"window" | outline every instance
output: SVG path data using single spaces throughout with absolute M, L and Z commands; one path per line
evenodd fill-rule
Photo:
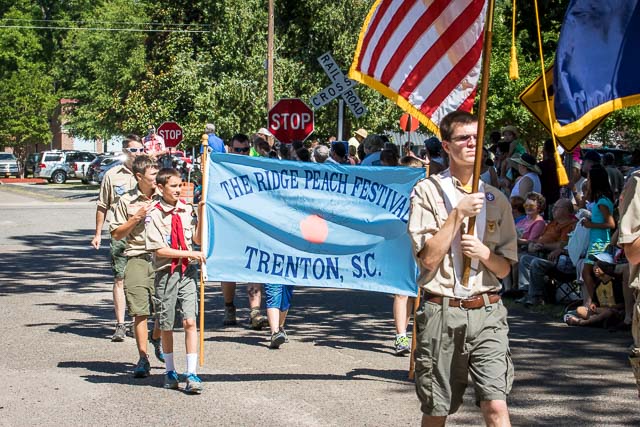
M 5 160 L 3 161 L 10 160 L 16 160 L 16 158 L 13 154 L 9 153 L 0 153 L 0 160 Z
M 46 154 L 44 160 L 44 162 L 58 162 L 62 160 L 62 154 Z

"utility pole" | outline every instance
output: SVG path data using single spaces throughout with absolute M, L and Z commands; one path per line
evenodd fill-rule
M 274 52 L 274 0 L 268 0 L 268 41 L 267 64 L 267 111 L 272 109 L 274 102 L 273 72 Z

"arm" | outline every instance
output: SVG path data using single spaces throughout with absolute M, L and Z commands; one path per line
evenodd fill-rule
M 91 242 L 92 245 L 96 250 L 100 248 L 102 237 L 102 230 L 104 223 L 107 209 L 101 206 L 98 206 L 96 211 L 95 224 L 96 222 L 95 232 L 94 236 Z
M 463 197 L 455 208 L 449 214 L 442 228 L 435 233 L 431 238 L 426 241 L 424 246 L 417 255 L 424 268 L 431 271 L 436 269 L 450 249 L 452 241 L 459 230 L 464 218 L 476 216 L 480 211 L 484 203 L 484 193 L 474 193 Z
M 609 210 L 606 206 L 602 205 L 598 205 L 599 210 L 600 210 L 604 217 L 604 223 L 594 223 L 589 219 L 585 218 L 582 223 L 585 228 L 604 229 L 615 229 L 615 221 Z
M 205 262 L 206 260 L 204 253 L 200 251 L 192 251 L 173 249 L 168 247 L 164 247 L 156 250 L 156 256 L 163 258 L 184 258 L 195 259 L 201 262 Z
M 127 219 L 127 221 L 123 223 L 116 228 L 111 231 L 111 235 L 113 239 L 120 240 L 124 238 L 129 235 L 139 222 L 144 221 L 148 211 L 152 206 L 150 202 L 139 209 L 134 215 Z M 124 215 L 126 215 L 126 205 L 123 203 L 118 203 L 117 209 L 122 215 L 122 209 L 124 209 Z
M 519 195 L 524 198 L 526 198 L 526 196 L 529 192 L 533 191 L 533 181 L 528 177 L 524 177 L 520 180 L 519 189 Z

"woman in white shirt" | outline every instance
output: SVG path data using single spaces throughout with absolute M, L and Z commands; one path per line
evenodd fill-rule
M 541 184 L 539 176 L 541 172 L 536 164 L 536 160 L 532 155 L 525 153 L 519 157 L 515 156 L 509 159 L 516 165 L 520 176 L 516 181 L 513 187 L 510 195 L 511 197 L 518 196 L 522 197 L 524 199 L 528 193 L 532 192 L 541 193 Z

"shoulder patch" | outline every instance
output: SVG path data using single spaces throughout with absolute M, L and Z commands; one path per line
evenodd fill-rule
M 487 201 L 491 202 L 495 200 L 495 195 L 491 192 L 487 192 L 485 197 Z

